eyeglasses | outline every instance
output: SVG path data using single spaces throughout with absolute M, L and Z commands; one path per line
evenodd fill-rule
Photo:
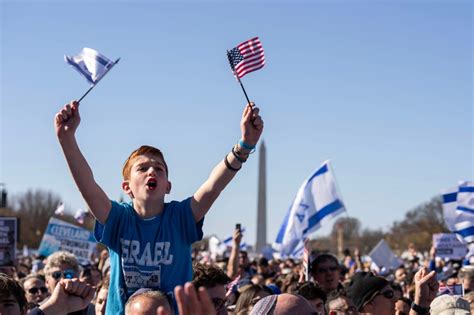
M 71 279 L 76 277 L 76 273 L 72 270 L 65 270 L 64 272 L 58 271 L 54 271 L 56 272 L 51 273 L 51 276 L 56 280 L 58 280 L 63 277 L 63 278 L 67 279 Z
M 38 287 L 35 287 L 28 289 L 27 292 L 33 295 L 38 293 L 40 290 L 42 294 L 46 294 L 48 291 L 49 290 L 45 287 L 44 287 L 36 288 Z
M 211 300 L 213 304 L 216 311 L 219 310 L 225 306 L 226 301 L 224 299 L 218 298 L 212 298 Z
M 383 292 L 379 292 L 378 295 L 382 295 L 386 298 L 389 299 L 393 299 L 394 295 L 394 291 L 392 290 L 387 290 Z
M 325 273 L 334 272 L 340 269 L 336 266 L 330 266 L 332 267 L 323 268 L 321 267 L 315 269 L 316 273 Z

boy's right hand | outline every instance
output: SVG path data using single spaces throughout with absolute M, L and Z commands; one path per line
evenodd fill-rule
M 77 101 L 71 101 L 71 103 L 66 105 L 56 114 L 55 119 L 55 126 L 56 134 L 58 138 L 62 138 L 65 136 L 74 136 L 76 130 L 80 123 L 79 104 Z

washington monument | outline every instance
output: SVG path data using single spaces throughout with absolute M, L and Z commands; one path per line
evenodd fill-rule
M 258 187 L 258 198 L 257 221 L 257 230 L 256 251 L 259 252 L 267 245 L 266 238 L 266 150 L 265 145 L 263 140 L 260 145 L 259 154 L 259 164 Z

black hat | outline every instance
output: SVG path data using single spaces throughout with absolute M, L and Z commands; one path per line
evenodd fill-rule
M 370 301 L 373 297 L 375 293 L 379 292 L 390 283 L 387 280 L 379 276 L 375 276 L 369 272 L 359 272 L 354 275 L 351 280 L 346 290 L 348 298 L 352 300 L 358 311 L 360 311 L 366 303 Z

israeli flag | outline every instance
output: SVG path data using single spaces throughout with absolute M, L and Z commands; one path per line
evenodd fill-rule
M 467 244 L 474 243 L 474 182 L 461 181 L 458 186 L 445 191 L 442 196 L 443 200 L 443 213 L 446 225 L 450 231 L 456 233 L 461 242 Z
M 327 221 L 345 211 L 341 195 L 338 191 L 336 181 L 330 165 L 330 161 L 325 161 L 300 187 L 292 204 L 288 210 L 282 224 L 273 247 L 278 250 L 283 257 L 294 256 L 301 256 L 304 245 L 304 239 L 311 233 L 318 229 Z
M 88 210 L 84 210 L 80 208 L 79 208 L 74 215 L 74 217 L 79 224 L 84 224 L 84 221 L 86 216 L 88 212 Z
M 114 62 L 109 59 L 95 50 L 90 48 L 83 48 L 79 54 L 75 56 L 69 56 L 65 55 L 64 58 L 66 62 L 82 75 L 93 85 L 97 84 L 105 75 L 119 60 Z

